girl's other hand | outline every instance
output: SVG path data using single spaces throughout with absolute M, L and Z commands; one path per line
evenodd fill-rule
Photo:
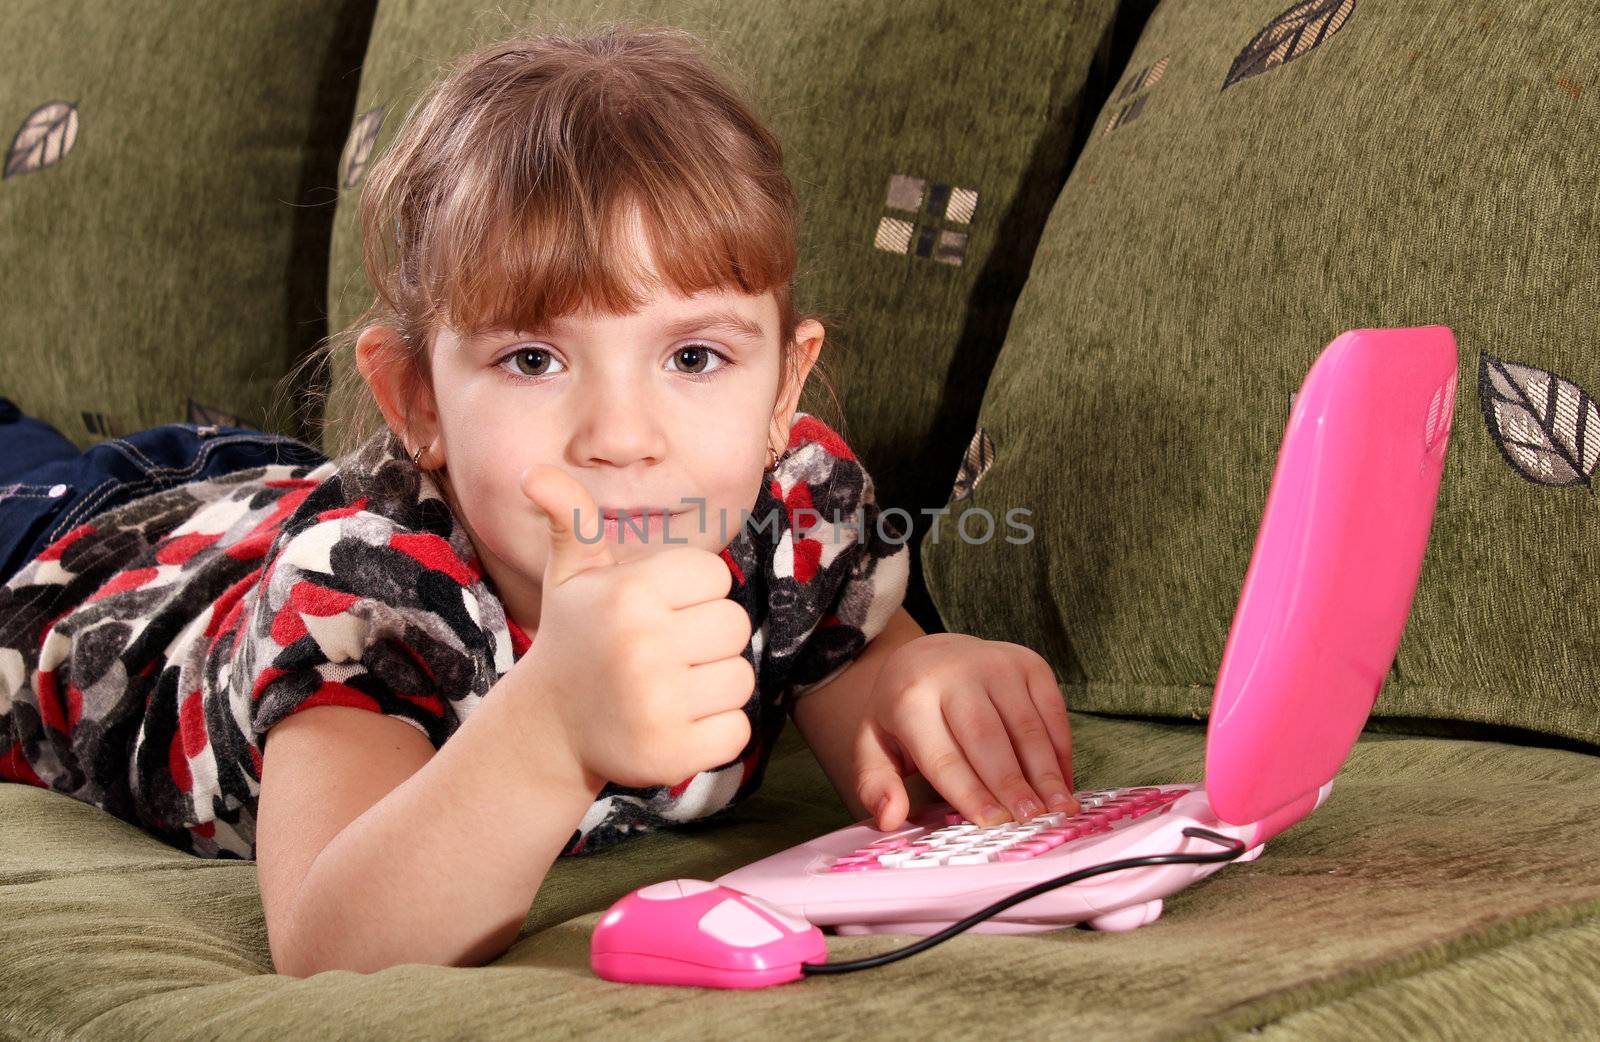
M 524 471 L 522 491 L 549 526 L 549 549 L 541 594 L 541 611 L 533 643 L 512 669 L 524 671 L 535 697 L 550 697 L 580 763 L 595 776 L 629 787 L 671 785 L 738 758 L 752 734 L 744 707 L 755 688 L 755 672 L 743 654 L 753 633 L 746 609 L 729 597 L 733 576 L 718 553 L 680 544 L 639 559 L 618 563 L 605 537 L 586 543 L 577 536 L 603 530 L 601 512 L 582 484 L 558 467 L 540 464 Z
M 883 832 L 900 827 L 910 810 L 903 776 L 919 772 L 965 819 L 987 827 L 1014 818 L 1020 822 L 1046 810 L 1078 811 L 1072 792 L 1071 735 L 1065 704 L 1048 661 L 1025 646 L 952 633 L 919 636 L 894 651 L 881 668 L 854 748 L 858 795 Z

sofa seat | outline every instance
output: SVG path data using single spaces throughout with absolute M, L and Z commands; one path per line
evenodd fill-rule
M 883 1029 L 901 1037 L 1022 1038 L 1071 1031 L 1074 1038 L 1351 1037 L 1352 1024 L 1371 1025 L 1372 1037 L 1533 1036 L 1576 1031 L 1600 1014 L 1600 758 L 1580 751 L 1371 731 L 1361 737 L 1322 809 L 1269 843 L 1261 859 L 1229 867 L 1169 899 L 1159 920 L 1126 934 L 1069 929 L 1019 937 L 967 933 L 890 966 L 748 992 L 612 984 L 588 968 L 589 934 L 609 904 L 636 887 L 675 876 L 708 879 L 850 820 L 793 727 L 785 732 L 758 795 L 721 817 L 635 838 L 593 856 L 561 859 L 548 876 L 519 940 L 488 969 L 405 965 L 370 974 L 335 971 L 301 979 L 273 975 L 253 863 L 198 860 L 70 797 L 16 784 L 0 786 L 0 1037 L 549 1038 L 618 1031 L 629 1037 L 695 1040 L 750 1037 L 856 1038 Z M 1072 714 L 1078 786 L 1195 781 L 1202 776 L 1204 723 Z M 908 942 L 900 935 L 829 936 L 832 959 L 864 957 Z

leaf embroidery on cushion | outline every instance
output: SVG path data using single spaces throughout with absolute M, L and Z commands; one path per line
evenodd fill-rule
M 1600 453 L 1600 412 L 1590 395 L 1573 382 L 1544 369 L 1480 354 L 1479 397 L 1488 431 L 1512 469 L 1531 482 L 1552 487 L 1565 487 L 1582 483 L 1594 493 L 1591 481 Z
M 5 178 L 39 170 L 57 163 L 73 148 L 78 130 L 78 110 L 75 102 L 54 101 L 41 105 L 28 115 L 14 137 L 7 155 L 3 174 Z
M 189 397 L 186 401 L 186 423 L 210 426 L 218 425 L 241 428 L 258 429 L 245 423 L 237 416 L 220 409 L 201 404 Z
M 1141 92 L 1146 91 L 1160 81 L 1171 57 L 1167 56 L 1153 64 L 1142 69 L 1126 83 L 1113 99 L 1113 103 L 1121 105 L 1108 119 L 1101 136 L 1109 134 L 1114 130 L 1131 122 L 1141 114 L 1149 95 Z M 1131 96 L 1131 100 L 1123 101 Z
M 339 183 L 342 190 L 349 190 L 358 183 L 365 171 L 372 149 L 381 129 L 385 110 L 385 106 L 379 106 L 366 112 L 355 122 L 348 136 L 339 165 Z
M 972 438 L 961 462 L 952 492 L 952 502 L 964 500 L 971 496 L 977 485 L 993 463 L 995 452 L 993 442 L 986 430 L 979 427 Z
M 123 418 L 97 412 L 81 411 L 80 416 L 85 429 L 89 434 L 106 438 L 120 437 L 132 432 L 133 428 L 129 422 Z
M 1342 28 L 1355 9 L 1356 0 L 1301 0 L 1275 18 L 1250 41 L 1235 59 L 1221 89 L 1225 89 L 1242 80 L 1278 67 L 1313 49 Z

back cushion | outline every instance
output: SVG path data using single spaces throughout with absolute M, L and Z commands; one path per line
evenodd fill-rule
M 257 0 L 242 4 L 99 3 L 82 0 L 8 0 L 0 6 L 0 39 L 8 42 L 0 83 L 5 176 L 0 181 L 0 392 L 54 425 L 80 446 L 163 422 L 222 422 L 301 433 L 291 413 L 270 410 L 276 382 L 325 332 L 325 285 L 335 177 L 375 0 Z
M 972 428 L 984 384 L 1030 262 L 1040 229 L 1092 118 L 1115 76 L 1114 53 L 1129 51 L 1149 4 L 1103 0 L 1036 0 L 995 6 L 950 0 L 913 4 L 862 4 L 838 0 L 793 4 L 574 1 L 504 4 L 474 16 L 447 0 L 383 4 L 374 31 L 348 154 L 358 157 L 340 201 L 329 288 L 330 315 L 336 329 L 356 318 L 373 298 L 361 266 L 357 218 L 361 172 L 390 145 L 406 112 L 440 65 L 466 49 L 528 29 L 582 33 L 608 21 L 669 24 L 695 31 L 753 93 L 756 106 L 780 137 L 802 212 L 797 308 L 820 308 L 831 316 L 820 366 L 838 389 L 842 416 L 820 389 L 801 406 L 835 421 L 873 475 L 880 502 L 912 512 L 920 533 L 928 520 L 916 510 L 944 503 Z M 381 422 L 370 404 L 334 393 L 323 446 L 333 452 L 363 423 Z M 927 600 L 915 574 L 907 606 Z M 919 615 L 929 629 L 939 626 L 929 603 Z M 353 362 L 346 356 L 334 361 L 335 372 L 349 372 Z
M 954 512 L 921 544 L 931 591 L 950 628 L 1027 643 L 1051 658 L 1079 710 L 1187 716 L 1206 714 L 1294 392 L 1321 348 L 1346 328 L 1446 324 L 1458 337 L 1461 387 L 1434 527 L 1409 625 L 1375 711 L 1382 716 L 1485 722 L 1600 742 L 1599 516 L 1592 485 L 1600 444 L 1600 351 L 1600 235 L 1595 167 L 1600 27 L 1592 0 L 1527 5 L 1456 1 L 1244 0 L 1230 4 L 1164 2 L 1155 12 L 1050 217 L 978 420 L 986 457 L 974 460 L 955 508 L 982 507 L 1002 522 L 993 540 L 960 539 Z M 1031 508 L 1032 541 L 1006 543 L 1005 511 Z

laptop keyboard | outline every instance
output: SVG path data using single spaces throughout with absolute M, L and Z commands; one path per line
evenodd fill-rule
M 1135 787 L 1075 792 L 1081 811 L 1074 815 L 1058 812 L 1041 813 L 1023 822 L 1010 821 L 986 827 L 970 822 L 954 810 L 942 813 L 942 824 L 931 824 L 871 842 L 836 858 L 826 869 L 831 872 L 843 872 L 938 867 L 1029 860 L 1077 838 L 1103 833 L 1161 810 L 1190 791 L 1191 787 Z

